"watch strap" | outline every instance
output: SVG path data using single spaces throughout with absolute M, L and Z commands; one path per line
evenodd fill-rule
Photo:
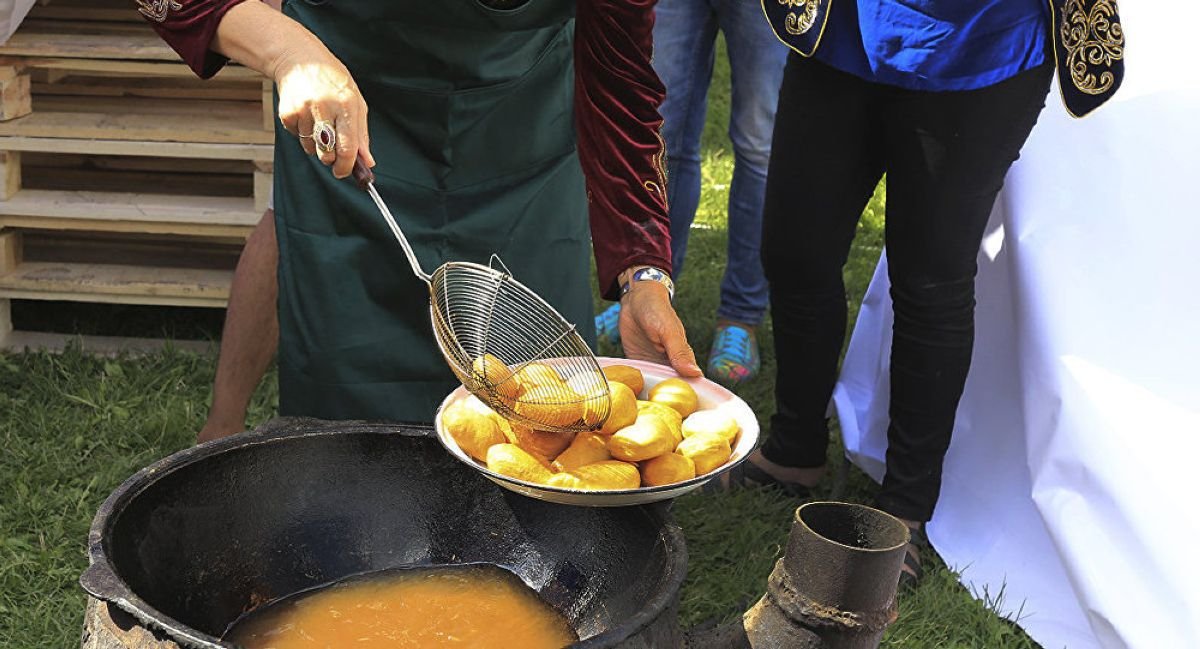
M 674 283 L 668 274 L 664 271 L 658 268 L 652 267 L 642 267 L 633 272 L 630 277 L 629 281 L 625 282 L 621 287 L 620 293 L 622 297 L 630 291 L 632 286 L 633 282 L 644 281 L 654 281 L 663 285 L 668 291 L 669 296 L 673 301 L 675 290 Z

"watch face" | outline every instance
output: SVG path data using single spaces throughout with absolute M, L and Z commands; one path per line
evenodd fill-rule
M 656 268 L 649 267 L 640 269 L 633 273 L 630 283 L 622 287 L 622 294 L 628 291 L 632 282 L 641 281 L 655 281 L 664 285 L 667 289 L 670 296 L 673 300 L 674 290 L 673 282 L 665 272 Z

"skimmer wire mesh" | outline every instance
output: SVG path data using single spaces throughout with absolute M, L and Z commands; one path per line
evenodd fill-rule
M 598 429 L 608 417 L 611 404 L 607 382 L 592 352 L 573 327 L 554 308 L 505 272 L 475 263 L 451 262 L 439 267 L 430 278 L 432 320 L 436 338 L 452 370 L 468 389 L 505 418 L 542 430 L 568 432 Z

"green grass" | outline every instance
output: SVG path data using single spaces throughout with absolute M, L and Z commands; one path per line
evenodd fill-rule
M 216 359 L 172 350 L 141 358 L 101 359 L 70 350 L 60 355 L 36 353 L 0 356 L 0 573 L 0 648 L 66 647 L 78 643 L 84 600 L 76 579 L 87 564 L 84 545 L 91 518 L 107 494 L 136 469 L 190 444 L 205 414 Z M 676 502 L 675 512 L 687 536 L 691 560 L 681 610 L 684 625 L 733 617 L 762 594 L 766 577 L 782 550 L 795 502 L 776 493 L 741 491 L 725 494 L 688 496 Z M 733 160 L 726 137 L 728 68 L 719 58 L 705 139 L 705 187 L 677 304 L 694 346 L 703 356 L 710 344 L 725 245 L 725 208 Z M 918 590 L 900 600 L 900 618 L 885 636 L 884 647 L 1024 648 L 1037 646 L 1015 626 L 994 615 L 992 605 L 974 600 L 934 556 L 926 556 L 927 577 Z M 884 193 L 881 187 L 865 213 L 846 274 L 853 318 L 881 249 Z M 774 360 L 768 321 L 762 329 L 764 372 L 739 391 L 765 423 L 772 411 Z M 168 327 L 154 320 L 155 311 L 137 311 L 137 333 L 147 336 L 163 330 L 215 336 L 220 323 L 194 324 L 202 319 L 167 311 L 161 317 L 173 323 Z M 115 316 L 94 308 L 44 317 L 86 331 L 105 319 L 109 328 L 131 317 L 126 310 Z M 271 417 L 277 401 L 273 374 L 254 398 L 250 419 L 253 424 Z M 851 469 L 847 499 L 867 503 L 875 487 L 866 476 Z M 840 461 L 841 448 L 835 443 L 830 450 L 831 460 Z
M 106 495 L 134 471 L 193 442 L 204 416 L 215 359 L 171 350 L 139 359 L 112 360 L 90 357 L 71 349 L 62 355 L 30 354 L 0 356 L 0 518 L 0 647 L 30 649 L 77 645 L 84 600 L 76 580 L 86 564 L 85 543 L 91 520 Z M 253 402 L 252 419 L 263 422 L 274 409 L 274 381 L 267 381 Z

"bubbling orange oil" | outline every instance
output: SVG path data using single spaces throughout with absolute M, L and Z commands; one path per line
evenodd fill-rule
M 514 575 L 493 565 L 397 570 L 339 582 L 323 588 L 302 592 L 258 609 L 238 619 L 223 638 L 248 649 L 307 649 L 333 647 L 353 647 L 357 649 L 391 649 L 448 647 L 482 649 L 494 648 L 559 649 L 579 640 L 568 621 Z

